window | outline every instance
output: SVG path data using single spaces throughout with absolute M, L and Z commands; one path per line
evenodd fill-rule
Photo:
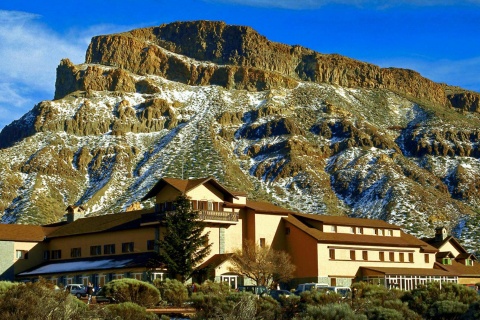
M 428 254 L 424 254 L 424 257 L 425 263 L 429 263 L 430 257 L 430 255 Z
M 133 252 L 134 250 L 134 243 L 132 242 L 128 242 L 126 243 L 122 243 L 122 253 L 126 253 Z
M 336 226 L 330 226 L 330 227 L 331 232 L 334 232 L 334 234 L 337 230 Z
M 409 262 L 414 262 L 413 259 L 414 261 L 413 257 L 413 253 L 409 253 Z
M 451 264 L 451 259 L 449 258 L 443 258 L 442 260 L 442 264 L 445 265 L 451 265 L 452 263 Z
M 353 234 L 355 230 L 354 227 L 350 227 L 350 233 L 352 233 Z
M 351 250 L 350 253 L 350 258 L 352 261 L 356 260 L 355 251 L 356 250 Z
M 113 277 L 115 280 L 122 279 L 124 278 L 124 274 L 123 273 L 121 274 L 114 274 Z
M 329 256 L 330 260 L 335 260 L 335 249 L 329 249 Z
M 362 251 L 362 259 L 366 261 L 368 260 L 368 251 Z
M 285 230 L 285 234 L 288 235 L 290 234 L 290 227 L 286 227 Z
M 363 234 L 363 228 L 361 227 L 356 227 L 356 234 Z
M 209 211 L 213 211 L 213 202 L 209 201 L 208 202 L 208 209 Z
M 16 258 L 19 259 L 28 259 L 28 251 L 24 250 L 16 250 Z
M 265 238 L 260 238 L 260 246 L 261 248 L 265 248 Z
M 147 240 L 147 250 L 151 250 L 149 251 L 155 250 L 155 240 Z
M 382 229 L 378 229 L 377 231 L 377 235 L 382 236 L 383 236 L 383 230 Z
M 143 274 L 141 273 L 132 273 L 132 275 L 131 275 L 133 279 L 135 279 L 141 281 L 142 279 Z
M 395 253 L 393 252 L 389 252 L 389 261 L 395 261 Z
M 101 245 L 97 245 L 95 246 L 91 246 L 90 249 L 90 255 L 92 256 L 101 255 Z
M 47 250 L 45 250 L 44 253 L 44 260 L 49 260 L 50 258 L 50 252 Z
M 52 250 L 51 253 L 51 259 L 61 259 L 61 250 Z
M 399 253 L 399 258 L 400 262 L 404 262 L 404 253 Z
M 384 252 L 379 252 L 379 260 L 381 261 L 385 261 L 385 259 Z
M 466 259 L 465 261 L 465 265 L 468 266 L 473 266 L 473 260 L 471 259 Z
M 71 257 L 74 258 L 81 257 L 81 248 L 71 248 Z
M 386 235 L 388 236 L 392 236 L 392 230 L 386 230 Z
M 104 254 L 115 254 L 115 244 L 106 244 L 108 245 L 104 245 Z

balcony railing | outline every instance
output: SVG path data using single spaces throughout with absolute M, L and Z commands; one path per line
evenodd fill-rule
M 219 211 L 207 210 L 195 210 L 198 214 L 199 220 L 208 221 L 213 221 L 227 223 L 234 223 L 238 222 L 239 214 L 234 212 Z M 175 214 L 175 211 L 166 211 L 162 212 L 158 212 L 147 214 L 142 215 L 142 224 L 149 224 L 157 222 L 157 223 L 165 219 L 167 215 Z

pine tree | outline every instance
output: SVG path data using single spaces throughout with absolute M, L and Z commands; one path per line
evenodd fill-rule
M 208 242 L 208 237 L 209 233 L 203 234 L 205 223 L 198 219 L 198 213 L 192 210 L 189 198 L 184 195 L 180 195 L 174 203 L 174 212 L 170 213 L 165 216 L 166 233 L 164 239 L 159 241 L 159 256 L 167 268 L 169 278 L 176 279 L 184 282 L 191 277 L 194 267 L 210 254 L 211 246 Z

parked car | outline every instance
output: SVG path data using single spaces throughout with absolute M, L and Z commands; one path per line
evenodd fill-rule
M 321 288 L 328 287 L 328 284 L 322 283 L 305 283 L 303 284 L 299 284 L 296 289 L 295 292 L 296 295 L 300 295 L 303 292 L 311 290 L 317 290 Z
M 64 290 L 69 292 L 74 295 L 78 298 L 85 297 L 87 296 L 87 288 L 82 284 L 67 284 Z
M 324 290 L 327 292 L 334 292 L 338 294 L 344 298 L 351 297 L 351 294 L 352 292 L 350 287 L 332 286 L 326 286 L 328 287 L 324 287 L 320 288 L 320 290 Z
M 259 296 L 262 296 L 268 294 L 268 291 L 266 287 L 265 286 L 247 285 L 245 286 L 240 286 L 237 288 L 237 292 L 238 291 L 250 292 Z
M 280 296 L 283 296 L 288 297 L 293 294 L 293 293 L 287 290 L 270 290 L 269 293 L 270 296 L 274 299 L 278 301 L 280 301 Z
M 96 290 L 95 301 L 97 303 L 114 303 L 116 302 L 114 298 L 106 295 L 104 290 L 105 289 L 101 288 L 97 291 Z

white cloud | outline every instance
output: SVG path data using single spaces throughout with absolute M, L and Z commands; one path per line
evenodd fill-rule
M 0 108 L 2 112 L 0 119 L 0 130 L 6 125 L 31 109 L 34 104 L 42 100 L 53 98 L 55 88 L 56 68 L 62 58 L 68 58 L 75 64 L 84 63 L 85 53 L 92 36 L 102 34 L 117 32 L 127 30 L 125 26 L 105 25 L 93 26 L 77 30 L 68 30 L 63 36 L 41 23 L 41 16 L 25 12 L 0 10 Z M 15 106 L 15 112 L 11 109 Z

